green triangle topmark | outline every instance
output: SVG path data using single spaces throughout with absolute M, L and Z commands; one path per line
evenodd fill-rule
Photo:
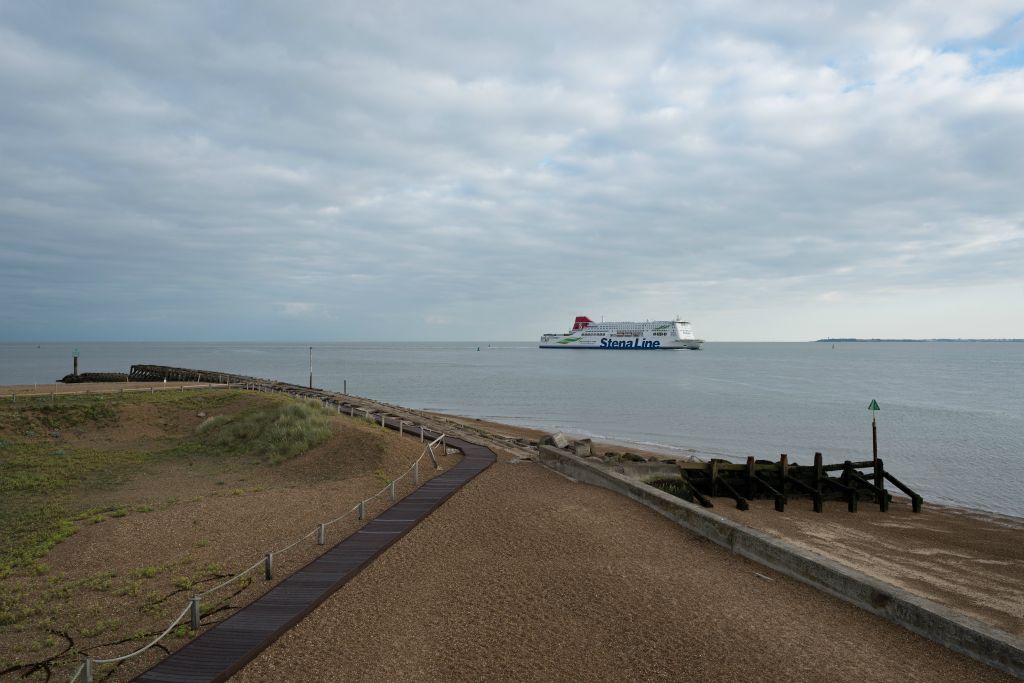
M 872 411 L 876 411 L 880 410 L 880 408 L 876 400 L 872 399 L 868 407 L 868 410 Z

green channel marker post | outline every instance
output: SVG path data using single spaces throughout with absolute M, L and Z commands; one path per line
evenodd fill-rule
M 76 378 L 78 375 L 78 366 L 79 350 L 76 348 L 73 353 L 73 374 Z
M 872 399 L 867 409 L 872 412 L 872 431 L 873 453 L 873 462 L 877 462 L 878 458 L 877 437 L 877 429 L 875 417 L 876 412 L 880 410 L 880 408 L 876 400 Z

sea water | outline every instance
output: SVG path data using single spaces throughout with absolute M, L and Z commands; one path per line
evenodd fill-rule
M 0 384 L 47 383 L 71 371 L 73 350 L 80 350 L 80 371 L 127 371 L 132 363 L 160 364 L 245 374 L 307 385 L 311 344 L 315 386 L 341 391 L 346 381 L 348 392 L 389 403 L 580 435 L 672 453 L 743 460 L 749 455 L 772 460 L 787 452 L 790 462 L 809 464 L 817 450 L 830 462 L 871 459 L 871 399 L 878 400 L 878 448 L 887 468 L 930 501 L 1024 517 L 1024 343 L 971 342 L 831 343 L 707 343 L 702 351 L 590 351 L 537 348 L 536 343 L 89 343 L 0 344 Z

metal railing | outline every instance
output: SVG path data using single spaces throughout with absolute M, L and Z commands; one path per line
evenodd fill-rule
M 201 626 L 203 598 L 242 579 L 263 565 L 265 580 L 272 580 L 274 558 L 292 549 L 310 537 L 315 537 L 317 545 L 326 545 L 326 529 L 355 513 L 359 521 L 365 520 L 367 505 L 386 493 L 391 504 L 397 502 L 396 483 L 409 477 L 413 488 L 419 485 L 419 467 L 422 460 L 428 455 L 435 470 L 442 469 L 433 450 L 440 445 L 443 454 L 447 453 L 446 436 L 442 433 L 432 441 L 426 444 L 423 451 L 407 470 L 384 486 L 381 490 L 334 518 L 319 524 L 311 531 L 281 549 L 266 553 L 264 557 L 246 569 L 202 592 L 193 594 L 182 611 L 166 628 L 162 633 L 144 646 L 130 653 L 118 657 L 102 658 L 83 655 L 81 664 L 68 683 L 94 683 L 95 666 L 120 662 L 143 654 L 162 640 L 189 615 L 190 630 L 197 631 Z M 276 393 L 287 393 L 280 390 L 257 385 L 233 385 L 263 391 L 272 391 Z M 322 405 L 326 408 L 331 405 L 336 406 L 340 414 L 342 405 L 328 400 L 321 400 Z M 426 430 L 419 424 L 419 437 L 424 442 Z M 403 424 L 416 426 L 410 422 L 399 420 L 399 430 L 404 431 Z M 385 417 L 382 412 L 380 420 L 383 426 Z M 367 417 L 374 418 L 368 410 Z M 233 386 L 229 385 L 211 385 L 216 386 Z

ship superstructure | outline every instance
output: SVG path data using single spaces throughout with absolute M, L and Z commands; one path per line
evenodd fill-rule
M 699 350 L 703 341 L 694 336 L 689 322 L 679 319 L 667 321 L 623 322 L 595 322 L 584 316 L 577 316 L 570 332 L 563 334 L 550 333 L 542 335 L 539 348 L 609 349 L 618 350 L 650 350 L 683 349 Z

